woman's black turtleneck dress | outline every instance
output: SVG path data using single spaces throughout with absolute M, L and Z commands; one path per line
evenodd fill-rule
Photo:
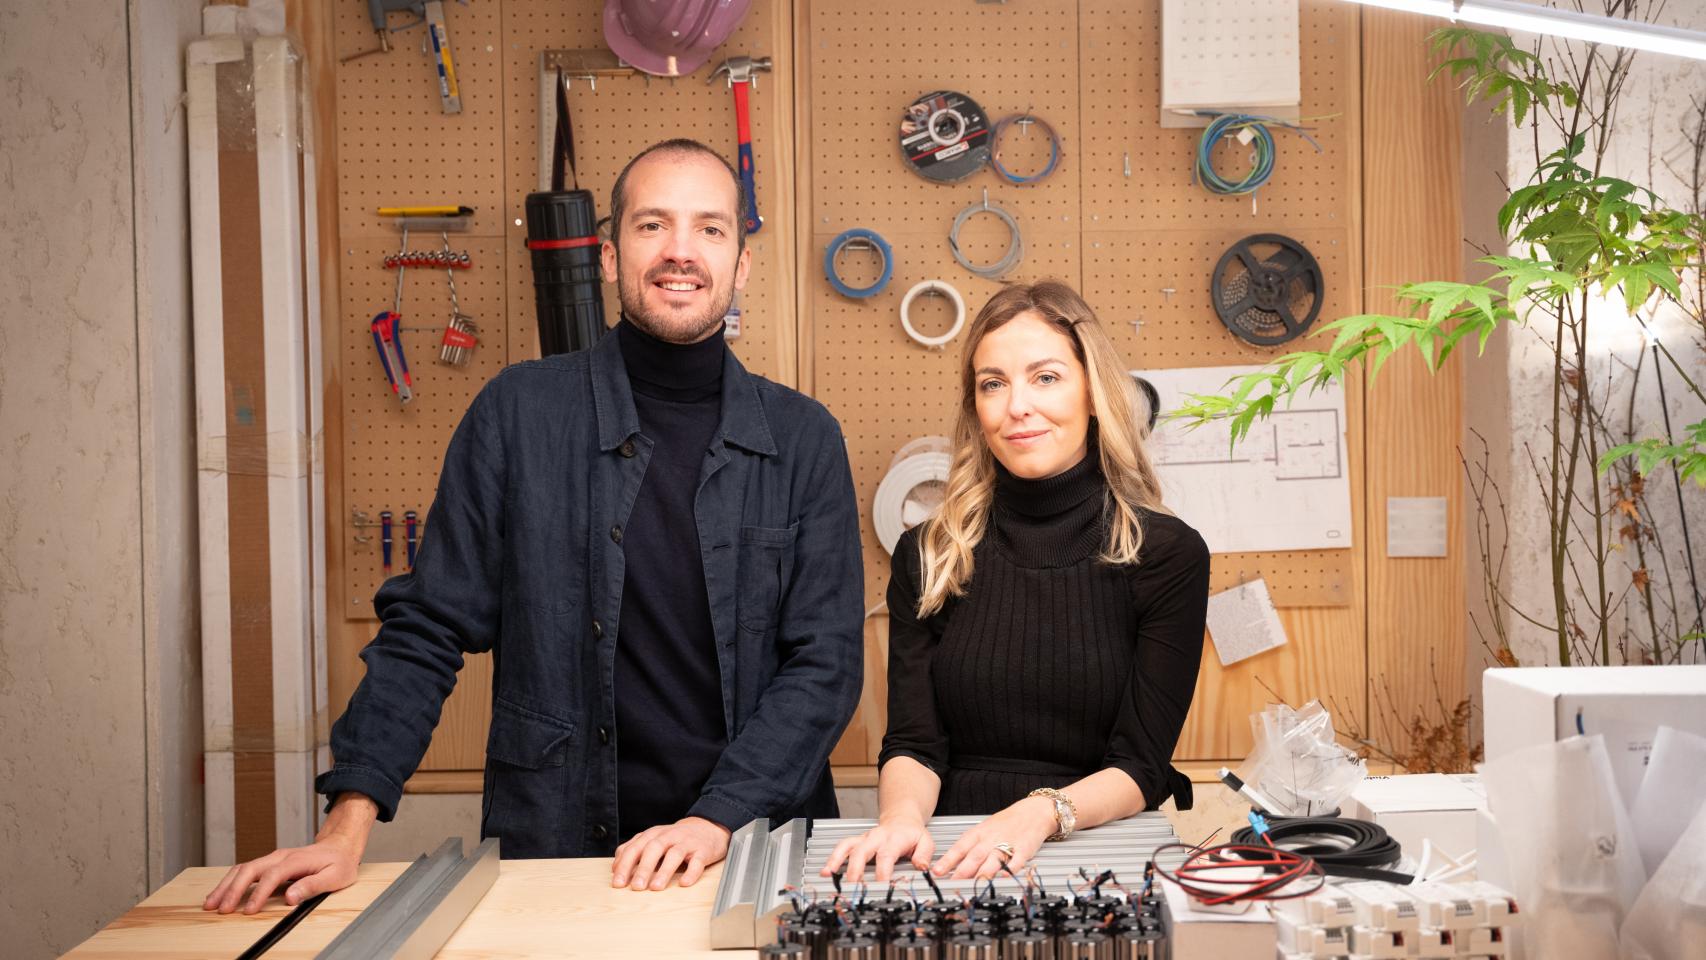
M 917 528 L 897 543 L 887 597 L 890 617 L 889 718 L 879 763 L 910 755 L 937 773 L 942 782 L 936 814 L 990 814 L 1045 786 L 1063 786 L 1110 766 L 1130 775 L 1152 810 L 1171 795 L 1182 810 L 1191 806 L 1190 780 L 1171 767 L 1170 759 L 1191 701 L 1202 654 L 1209 574 L 1209 550 L 1198 533 L 1176 517 L 1143 511 L 1143 541 L 1137 564 L 1115 567 L 1097 559 L 1107 543 L 1106 489 L 1094 440 L 1085 460 L 1060 475 L 1042 480 L 1021 480 L 1000 467 L 989 525 L 974 554 L 974 571 L 966 593 L 923 621 L 916 616 L 921 581 Z

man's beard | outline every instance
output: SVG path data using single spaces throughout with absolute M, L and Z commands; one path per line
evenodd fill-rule
M 621 254 L 617 251 L 618 295 L 623 315 L 646 333 L 661 340 L 677 343 L 694 343 L 702 340 L 715 329 L 720 328 L 733 301 L 734 290 L 732 285 L 719 297 L 710 277 L 704 270 L 672 269 L 666 266 L 656 268 L 640 278 L 637 286 L 631 287 L 621 269 Z M 713 294 L 704 313 L 667 309 L 654 313 L 646 306 L 645 294 L 657 277 L 671 273 L 692 276 Z

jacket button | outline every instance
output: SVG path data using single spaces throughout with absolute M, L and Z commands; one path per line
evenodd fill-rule
M 609 833 L 606 827 L 601 824 L 593 826 L 592 835 L 595 840 L 603 841 L 607 838 Z
M 597 735 L 601 744 L 607 745 L 609 742 L 609 733 L 607 728 L 601 725 L 597 730 Z
M 623 535 L 621 526 L 618 525 L 611 528 L 610 535 L 614 543 L 619 544 L 622 542 Z
M 636 454 L 636 448 L 634 443 L 630 440 L 623 442 L 619 448 L 620 455 L 626 458 L 633 458 Z
M 602 638 L 603 632 L 601 621 L 594 619 L 591 623 L 591 629 L 595 638 Z

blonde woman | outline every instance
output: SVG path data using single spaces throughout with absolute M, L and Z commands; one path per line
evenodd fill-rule
M 900 859 L 942 876 L 991 878 L 1004 864 L 1018 872 L 1046 841 L 1157 806 L 1172 795 L 1183 810 L 1191 805 L 1190 783 L 1168 763 L 1192 699 L 1202 649 L 1210 554 L 1198 533 L 1162 507 L 1157 477 L 1144 449 L 1147 427 L 1134 386 L 1109 338 L 1081 296 L 1061 282 L 1003 288 L 980 310 L 966 341 L 955 449 L 944 504 L 935 518 L 903 535 L 896 548 L 887 598 L 890 618 L 889 725 L 880 758 L 878 826 L 833 850 L 825 875 L 843 866 L 855 878 L 872 864 L 879 882 L 887 882 Z M 936 815 L 988 815 L 938 858 L 925 824 Z

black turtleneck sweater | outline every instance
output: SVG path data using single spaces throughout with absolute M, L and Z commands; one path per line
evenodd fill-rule
M 1060 787 L 1111 766 L 1127 773 L 1142 791 L 1149 809 L 1176 795 L 1181 810 L 1191 806 L 1190 782 L 1169 764 L 1192 698 L 1203 646 L 1210 554 L 1198 533 L 1176 517 L 1145 511 L 1141 515 L 1144 536 L 1138 563 L 1116 567 L 1097 559 L 1107 543 L 1106 490 L 1093 437 L 1089 454 L 1077 465 L 1047 480 L 1021 480 L 1000 467 L 988 529 L 974 552 L 974 572 L 965 595 L 922 622 L 916 615 L 921 581 L 917 529 L 906 532 L 897 545 L 888 592 L 890 619 L 889 723 L 879 764 L 904 754 L 924 763 L 942 779 L 936 814 L 990 814 L 1016 801 L 1039 786 Z
M 720 677 L 693 506 L 710 446 L 720 421 L 722 376 L 726 346 L 721 335 L 687 346 L 660 341 L 625 321 L 616 328 L 642 435 L 651 441 L 645 476 L 623 529 L 625 568 L 614 677 L 620 835 L 623 841 L 649 827 L 686 817 L 727 743 Z

